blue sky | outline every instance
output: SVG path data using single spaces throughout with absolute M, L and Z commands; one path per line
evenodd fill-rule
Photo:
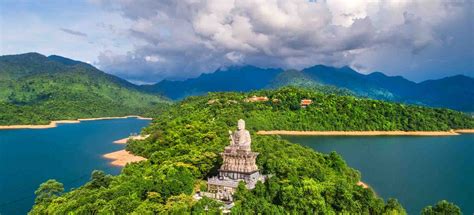
M 414 81 L 438 78 L 458 74 L 474 76 L 474 10 L 472 1 L 395 1 L 330 0 L 324 1 L 286 0 L 239 1 L 203 0 L 184 0 L 180 1 L 164 0 L 79 0 L 73 1 L 45 0 L 41 1 L 25 0 L 0 0 L 0 54 L 16 54 L 28 52 L 37 52 L 47 55 L 55 54 L 91 63 L 105 71 L 119 76 L 136 83 L 151 83 L 165 79 L 183 79 L 214 71 L 220 67 L 239 64 L 250 64 L 263 67 L 302 68 L 317 64 L 336 66 L 348 65 L 363 73 L 381 71 L 389 75 L 402 75 Z
M 126 23 L 127 20 L 122 19 L 120 15 L 112 13 L 108 13 L 101 8 L 87 1 L 49 0 L 38 1 L 24 0 L 1 0 L 1 13 L 0 18 L 1 30 L 1 54 L 15 54 L 29 52 L 38 52 L 47 55 L 55 54 L 92 63 L 96 62 L 98 54 L 104 50 L 113 50 L 117 52 L 129 50 L 133 47 L 127 42 L 127 38 L 116 35 L 108 29 L 108 25 L 115 25 Z

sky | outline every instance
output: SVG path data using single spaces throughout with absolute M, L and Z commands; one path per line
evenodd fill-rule
M 368 0 L 168 0 L 0 0 L 0 55 L 36 52 L 46 55 L 54 54 L 90 63 L 106 72 L 113 74 L 138 84 L 157 82 L 164 79 L 181 80 L 212 72 L 219 68 L 234 65 L 252 65 L 268 68 L 301 69 L 318 64 L 340 67 L 347 65 L 362 73 L 380 71 L 390 76 L 401 75 L 416 82 L 460 74 L 474 77 L 474 1 L 452 0 L 390 0 L 386 1 Z

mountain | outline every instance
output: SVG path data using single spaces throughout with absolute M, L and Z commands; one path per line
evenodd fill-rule
M 425 104 L 431 106 L 447 107 L 458 110 L 464 110 L 472 112 L 474 111 L 474 79 L 463 75 L 455 75 L 457 76 L 447 77 L 442 79 L 436 80 L 430 80 L 422 82 L 417 85 L 416 90 L 413 96 L 413 100 L 419 99 Z
M 398 97 L 392 93 L 388 90 L 378 85 L 367 79 L 365 75 L 358 73 L 354 70 L 348 67 L 337 68 L 320 65 L 317 65 L 312 67 L 301 70 L 314 80 L 322 84 L 329 85 L 346 88 L 361 96 L 368 97 L 376 99 L 381 99 L 394 100 Z
M 408 80 L 401 76 L 388 76 L 380 72 L 376 72 L 366 75 L 358 72 L 347 66 L 339 68 L 320 65 L 316 65 L 302 70 L 263 69 L 252 66 L 232 67 L 227 70 L 218 70 L 213 73 L 202 75 L 200 77 L 183 81 L 162 81 L 154 85 L 141 86 L 147 91 L 155 93 L 161 93 L 173 99 L 181 99 L 190 95 L 201 95 L 207 92 L 226 91 L 250 91 L 259 89 L 274 88 L 290 85 L 311 88 L 317 88 L 324 91 L 328 91 L 327 85 L 333 88 L 332 92 L 339 92 L 334 87 L 340 88 L 346 92 L 350 91 L 356 95 L 375 99 L 438 107 L 443 107 L 463 111 L 474 112 L 474 78 L 460 75 L 436 80 L 431 80 L 418 83 Z
M 302 71 L 294 70 L 287 70 L 280 73 L 276 76 L 273 79 L 267 87 L 270 88 L 278 88 L 286 86 L 293 86 L 308 87 L 313 87 L 322 85 L 310 77 Z
M 365 76 L 366 78 L 378 86 L 383 87 L 393 93 L 400 96 L 404 97 L 410 94 L 412 89 L 416 88 L 416 83 L 408 80 L 401 76 L 388 76 L 380 72 L 374 72 L 370 74 Z
M 283 71 L 282 69 L 264 69 L 253 66 L 234 66 L 224 69 L 219 69 L 210 74 L 203 74 L 196 78 L 190 79 L 183 81 L 169 81 L 165 80 L 153 85 L 146 85 L 142 87 L 146 91 L 154 93 L 161 93 L 172 99 L 181 99 L 188 96 L 204 94 L 208 92 L 225 91 L 236 91 L 245 92 L 265 88 L 275 76 Z
M 327 94 L 346 95 L 354 95 L 354 93 L 348 89 L 336 87 L 331 85 L 325 85 L 315 80 L 308 75 L 302 71 L 294 70 L 287 70 L 278 74 L 270 83 L 266 88 L 273 89 L 280 88 L 286 86 L 291 86 L 307 88 L 312 89 L 316 91 L 323 92 Z
M 91 117 L 116 116 L 134 114 L 143 114 L 169 102 L 162 97 L 141 91 L 139 87 L 115 76 L 103 72 L 88 64 L 55 55 L 47 57 L 37 53 L 28 53 L 26 54 L 0 56 L 0 110 L 0 124 L 42 124 L 47 123 L 51 120 Z

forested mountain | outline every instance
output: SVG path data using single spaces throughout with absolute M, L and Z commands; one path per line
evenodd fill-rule
M 235 205 L 232 209 L 232 214 L 406 214 L 402 206 L 394 199 L 384 200 L 377 196 L 372 190 L 356 185 L 361 177 L 360 172 L 348 167 L 343 159 L 337 153 L 323 154 L 297 144 L 292 144 L 278 136 L 260 136 L 255 133 L 260 130 L 446 130 L 460 128 L 474 128 L 474 119 L 462 113 L 446 109 L 436 109 L 323 93 L 318 91 L 288 87 L 275 90 L 265 90 L 246 93 L 211 93 L 206 96 L 192 96 L 174 105 L 163 113 L 157 116 L 150 126 L 144 129 L 143 133 L 151 135 L 148 139 L 129 142 L 126 149 L 147 158 L 147 161 L 127 165 L 119 176 L 108 176 L 101 172 L 93 172 L 90 183 L 63 194 L 60 182 L 50 181 L 41 185 L 37 192 L 36 203 L 30 214 L 66 214 L 73 211 L 78 214 L 219 214 L 222 204 L 208 198 L 197 201 L 192 198 L 198 190 L 206 191 L 206 178 L 216 175 L 217 169 L 223 164 L 219 154 L 229 142 L 227 130 L 234 130 L 236 121 L 242 119 L 246 120 L 247 128 L 252 133 L 252 150 L 259 153 L 257 163 L 263 173 L 273 175 L 264 183 L 259 182 L 254 190 L 249 191 L 241 185 L 234 196 Z M 270 97 L 268 101 L 260 102 L 248 102 L 247 98 L 254 95 Z M 300 107 L 300 99 L 311 99 L 315 102 L 304 109 Z M 57 188 L 55 193 L 51 192 L 50 186 Z
M 208 92 L 225 91 L 245 91 L 243 92 L 254 90 L 261 89 L 267 86 L 274 77 L 282 71 L 281 69 L 264 69 L 252 66 L 235 66 L 224 69 L 219 69 L 213 73 L 209 74 L 203 74 L 196 78 L 190 79 L 183 81 L 169 81 L 165 80 L 153 85 L 144 85 L 143 88 L 150 92 L 157 93 L 161 93 L 166 96 L 173 99 L 182 99 L 188 96 L 197 95 L 202 95 Z
M 348 67 L 337 68 L 320 65 L 316 65 L 299 71 L 295 70 L 284 71 L 280 69 L 263 69 L 251 66 L 232 67 L 227 70 L 219 70 L 214 73 L 206 74 L 196 78 L 183 81 L 163 81 L 153 85 L 143 86 L 146 90 L 157 93 L 159 92 L 173 99 L 181 99 L 190 95 L 201 95 L 207 92 L 228 91 L 240 91 L 244 92 L 257 89 L 274 88 L 291 85 L 311 88 L 325 86 L 331 86 L 349 90 L 359 96 L 390 101 L 394 101 L 436 107 L 444 107 L 462 111 L 474 112 L 474 87 L 474 79 L 470 77 L 459 75 L 436 80 L 432 80 L 416 83 L 399 76 L 387 76 L 379 71 L 366 75 L 359 73 Z
M 459 110 L 465 110 L 470 112 L 474 112 L 474 79 L 463 75 L 458 75 L 454 76 L 436 80 L 430 80 L 422 82 L 418 84 L 415 92 L 411 98 L 409 94 L 406 96 L 412 100 L 420 99 L 424 105 L 425 104 L 432 106 L 437 106 L 446 107 Z
M 358 73 L 352 69 L 348 67 L 337 68 L 320 65 L 317 65 L 312 67 L 301 70 L 306 74 L 318 83 L 340 87 L 348 89 L 361 96 L 377 99 L 398 100 L 397 96 L 388 90 L 366 78 L 366 76 L 362 74 Z
M 0 111 L 0 125 L 23 124 L 45 124 L 52 120 L 91 117 L 118 116 L 132 114 L 143 114 L 152 109 L 170 102 L 158 96 L 143 92 L 135 85 L 117 77 L 103 72 L 88 64 L 58 56 L 47 57 L 37 53 L 28 53 L 19 55 L 8 55 L 0 57 Z

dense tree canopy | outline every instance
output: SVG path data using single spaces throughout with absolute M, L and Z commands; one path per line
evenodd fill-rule
M 450 202 L 443 200 L 432 206 L 428 206 L 424 208 L 421 212 L 422 215 L 458 215 L 462 214 L 460 208 L 456 205 Z
M 261 136 L 254 133 L 259 130 L 446 130 L 454 128 L 474 128 L 472 118 L 461 113 L 443 109 L 434 109 L 360 99 L 349 96 L 340 96 L 293 88 L 283 88 L 278 90 L 260 91 L 249 93 L 212 93 L 207 96 L 190 97 L 157 116 L 150 126 L 144 129 L 143 133 L 151 134 L 148 139 L 131 141 L 127 146 L 127 150 L 146 157 L 147 161 L 127 165 L 118 176 L 108 177 L 101 173 L 93 173 L 91 182 L 84 186 L 66 193 L 48 202 L 38 202 L 31 212 L 32 214 L 55 213 L 62 214 L 72 211 L 82 214 L 104 213 L 131 214 L 170 213 L 171 214 L 217 212 L 223 204 L 206 198 L 196 202 L 191 196 L 199 189 L 205 189 L 204 182 L 209 176 L 215 175 L 222 162 L 219 154 L 228 143 L 228 130 L 235 130 L 235 123 L 240 118 L 245 119 L 252 136 L 252 150 L 260 153 L 257 163 L 263 173 L 271 176 L 266 182 L 257 184 L 255 189 L 250 191 L 240 187 L 235 195 L 236 202 L 232 212 L 236 214 L 256 213 L 267 214 L 286 214 L 307 213 L 334 214 L 338 213 L 353 214 L 406 214 L 403 208 L 396 200 L 391 199 L 386 202 L 375 194 L 370 188 L 366 189 L 356 185 L 360 178 L 359 172 L 347 166 L 341 156 L 336 153 L 323 154 L 310 149 L 287 141 L 278 136 Z M 245 98 L 253 95 L 269 96 L 269 102 L 244 102 Z M 307 108 L 300 108 L 299 103 L 302 98 L 311 99 L 315 102 Z
M 51 179 L 41 184 L 39 187 L 35 192 L 36 197 L 35 202 L 36 203 L 50 203 L 54 198 L 59 196 L 64 190 L 64 186 L 60 183 L 53 179 Z
M 25 55 L 0 56 L 0 125 L 31 124 L 47 124 L 52 120 L 73 119 L 95 117 L 133 115 L 141 114 L 145 115 L 151 111 L 167 105 L 169 102 L 161 97 L 142 92 L 134 85 L 121 79 L 103 72 L 87 64 L 67 59 L 49 58 L 35 53 L 23 54 Z

